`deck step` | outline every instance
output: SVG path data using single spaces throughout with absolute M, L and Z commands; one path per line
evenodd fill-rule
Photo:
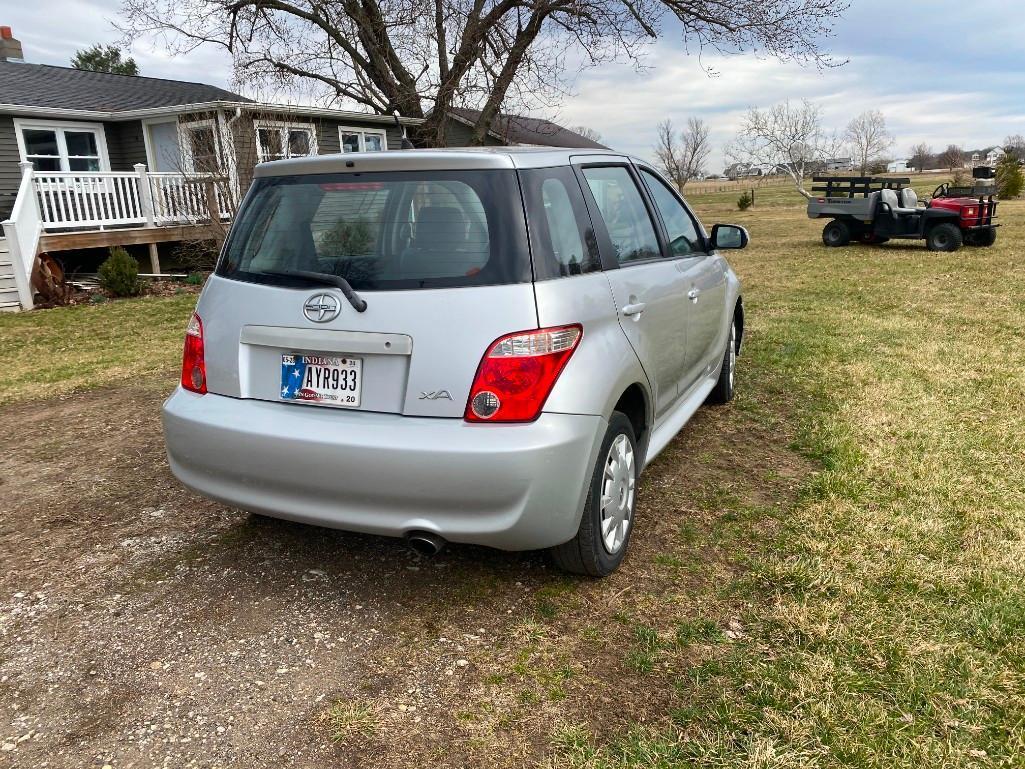
M 0 312 L 19 312 L 21 309 L 21 304 L 17 301 L 7 301 L 0 299 Z

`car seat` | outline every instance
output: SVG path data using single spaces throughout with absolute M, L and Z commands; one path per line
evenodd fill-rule
M 462 277 L 480 270 L 489 259 L 489 249 L 486 235 L 482 238 L 478 228 L 472 243 L 468 243 L 469 227 L 468 219 L 460 208 L 452 206 L 424 206 L 418 211 L 412 242 L 402 255 L 399 270 L 401 278 L 423 279 L 445 277 Z
M 908 187 L 900 190 L 900 194 L 902 206 L 907 209 L 918 209 L 918 198 L 917 194 L 913 188 Z

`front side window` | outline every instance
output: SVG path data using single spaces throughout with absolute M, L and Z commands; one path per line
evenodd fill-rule
M 281 159 L 310 156 L 316 153 L 316 142 L 312 126 L 304 125 L 291 125 L 261 122 L 257 124 L 257 146 L 259 162 L 264 162 Z
M 356 290 L 414 289 L 516 283 L 530 280 L 531 275 L 524 220 L 515 171 L 472 171 L 464 172 L 413 172 L 326 174 L 258 178 L 234 228 L 217 274 L 241 280 L 282 285 L 306 285 L 280 273 L 308 271 L 344 276 Z
M 383 151 L 387 149 L 386 132 L 380 129 L 344 128 L 339 128 L 341 145 L 343 153 Z
M 683 256 L 702 252 L 704 248 L 703 239 L 699 233 L 694 220 L 684 206 L 658 176 L 645 169 L 640 170 L 665 227 L 671 252 L 675 256 Z
M 567 167 L 540 168 L 520 171 L 521 184 L 530 221 L 531 246 L 536 277 L 542 279 L 582 274 L 600 269 L 600 262 L 590 222 L 577 180 L 571 168 Z
M 583 173 L 609 234 L 617 262 L 621 265 L 661 257 L 660 249 L 654 226 L 645 206 L 639 190 L 627 168 L 622 166 L 584 168 Z
M 100 149 L 100 129 L 70 127 L 51 127 L 41 126 L 21 126 L 21 137 L 24 149 L 25 159 L 33 164 L 34 170 L 42 172 L 59 172 L 63 171 L 80 172 L 98 171 L 103 170 Z

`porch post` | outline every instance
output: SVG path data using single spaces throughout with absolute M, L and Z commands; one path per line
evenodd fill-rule
M 152 191 L 149 182 L 146 165 L 140 163 L 133 166 L 138 178 L 141 212 L 145 220 L 146 226 L 150 227 L 155 226 L 154 208 L 153 204 Z

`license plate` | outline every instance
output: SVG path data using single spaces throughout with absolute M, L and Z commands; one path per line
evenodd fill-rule
M 362 378 L 362 359 L 349 357 L 292 354 L 281 356 L 281 381 L 280 396 L 281 400 L 354 408 L 360 405 Z

